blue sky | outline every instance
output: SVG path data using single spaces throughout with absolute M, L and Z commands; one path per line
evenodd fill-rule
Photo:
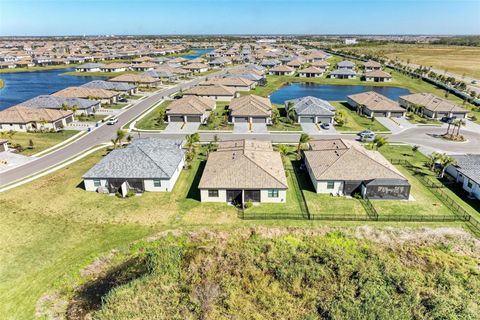
M 408 34 L 480 34 L 480 0 L 379 0 L 375 1 L 347 0 L 239 0 L 235 1 L 219 0 L 179 0 L 175 1 L 133 0 L 128 1 L 122 0 L 0 0 L 0 35 L 66 35 L 121 34 Z

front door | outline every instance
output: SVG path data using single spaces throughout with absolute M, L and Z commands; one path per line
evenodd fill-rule
M 228 203 L 237 204 L 242 204 L 242 190 L 227 190 L 227 201 Z

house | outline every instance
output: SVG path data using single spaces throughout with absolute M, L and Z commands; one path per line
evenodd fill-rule
M 169 63 L 174 63 L 183 64 L 189 62 L 189 60 L 185 58 L 181 57 L 175 57 L 177 58 L 170 59 Z
M 199 184 L 200 193 L 202 202 L 223 202 L 242 205 L 247 202 L 258 203 L 285 203 L 287 199 L 286 194 L 288 187 L 280 153 L 273 151 L 271 142 L 255 140 L 236 140 L 232 141 L 223 141 L 219 143 L 217 151 L 210 153 Z
M 191 88 L 187 90 L 182 94 L 187 95 L 193 95 L 202 97 L 206 97 L 214 100 L 223 101 L 230 101 L 234 98 L 238 96 L 238 92 L 232 88 L 220 85 L 214 85 L 206 86 L 200 85 L 202 86 L 196 86 Z
M 200 73 L 205 72 L 209 70 L 209 66 L 203 63 L 191 63 L 184 66 L 183 69 L 191 71 L 193 73 Z
M 368 91 L 370 92 L 365 92 L 347 96 L 347 103 L 361 113 L 369 117 L 403 117 L 407 111 L 398 104 L 398 103 L 384 96 L 373 91 Z
M 136 86 L 133 85 L 128 83 L 120 82 L 115 82 L 99 80 L 95 80 L 90 82 L 89 82 L 82 85 L 80 86 L 83 87 L 93 89 L 101 89 L 115 91 L 120 92 L 127 95 L 131 95 L 135 93 L 136 91 Z
M 284 65 L 279 65 L 269 69 L 269 74 L 272 75 L 283 76 L 288 75 L 292 75 L 295 73 L 295 69 L 291 67 Z
M 309 149 L 303 152 L 305 165 L 317 193 L 352 196 L 357 194 L 372 199 L 409 199 L 410 185 L 407 179 L 389 162 L 377 151 L 367 150 L 357 142 L 338 139 L 324 139 L 309 141 Z
M 157 87 L 161 84 L 161 80 L 160 79 L 151 77 L 147 75 L 137 74 L 124 74 L 113 78 L 111 78 L 107 81 L 114 82 L 127 83 L 132 84 L 136 86 L 143 87 Z
M 325 70 L 324 71 L 328 68 L 330 64 L 327 61 L 321 60 L 317 61 L 315 61 L 310 64 L 311 67 L 315 67 L 321 69 Z
M 28 131 L 45 130 L 52 130 L 57 131 L 62 129 L 69 123 L 73 122 L 74 119 L 73 112 L 69 111 L 52 109 L 38 108 L 31 108 L 20 106 L 14 106 L 0 112 L 0 130 L 13 131 L 20 131 L 24 132 Z
M 74 98 L 92 99 L 97 100 L 101 102 L 101 104 L 109 104 L 116 103 L 120 94 L 119 92 L 114 91 L 110 90 L 98 89 L 94 89 L 83 87 L 68 87 L 63 89 L 52 94 L 52 95 L 57 97 Z
M 148 62 L 142 62 L 144 63 L 133 64 L 129 67 L 133 70 L 136 71 L 145 71 L 152 70 L 158 66 L 156 63 Z
M 352 62 L 347 60 L 345 60 L 337 63 L 337 69 L 346 69 L 353 70 L 355 67 L 355 63 Z
M 169 81 L 173 81 L 177 79 L 177 75 L 169 71 L 156 69 L 157 70 L 150 70 L 143 73 L 142 74 L 153 78 L 164 79 Z
M 374 71 L 369 71 L 364 73 L 364 78 L 366 81 L 377 82 L 391 82 L 392 80 L 392 76 L 389 74 L 381 70 L 372 70 Z
M 382 65 L 378 62 L 372 60 L 368 60 L 368 61 L 363 63 L 363 65 L 365 72 L 375 71 L 376 70 L 380 70 L 382 69 Z
M 243 96 L 233 99 L 232 100 L 229 105 L 230 115 L 230 121 L 233 123 L 262 123 L 271 124 L 272 122 L 271 118 L 272 114 L 272 106 L 269 98 L 262 97 L 254 95 L 246 95 L 248 96 Z
M 100 70 L 100 71 L 105 72 L 123 72 L 129 70 L 130 66 L 129 64 L 123 63 L 109 63 L 111 64 L 106 64 L 101 67 Z
M 18 106 L 41 109 L 53 109 L 62 110 L 66 109 L 70 110 L 75 109 L 75 114 L 92 114 L 96 112 L 100 107 L 100 102 L 95 100 L 85 99 L 80 98 L 60 97 L 55 96 L 51 95 L 41 95 L 23 102 L 17 105 Z
M 4 139 L 0 139 L 0 152 L 3 152 L 8 151 L 8 141 Z
M 230 64 L 231 62 L 230 60 L 222 57 L 217 58 L 209 62 L 209 66 L 215 68 L 219 68 L 223 67 L 227 64 Z
M 79 66 L 78 65 L 75 69 L 76 72 L 99 72 L 104 65 L 100 63 L 86 63 L 88 64 L 83 64 Z
M 207 120 L 210 112 L 214 110 L 216 106 L 216 101 L 209 98 L 196 96 L 192 95 L 189 95 L 177 100 L 175 100 L 169 104 L 166 110 L 166 114 L 168 118 L 168 122 L 194 122 L 205 123 Z
M 173 140 L 156 138 L 143 138 L 135 139 L 128 147 L 113 150 L 83 175 L 85 191 L 94 191 L 114 194 L 118 192 L 124 196 L 130 191 L 137 193 L 142 193 L 146 191 L 157 192 L 170 192 L 174 187 L 184 165 L 185 161 L 185 153 L 181 146 L 181 142 Z
M 266 84 L 266 80 L 265 76 L 261 75 L 259 75 L 253 72 L 244 71 L 242 72 L 238 72 L 230 73 L 226 74 L 226 77 L 231 78 L 242 78 L 247 79 L 251 81 L 253 81 L 258 85 L 264 85 Z
M 341 68 L 336 70 L 335 70 L 330 73 L 330 78 L 339 79 L 355 79 L 356 77 L 356 72 L 351 69 Z
M 446 99 L 442 98 L 430 93 L 416 93 L 399 97 L 399 104 L 408 110 L 410 106 L 411 107 L 418 107 L 417 112 L 421 113 L 425 117 L 433 119 L 439 119 L 443 117 L 453 117 L 462 119 L 466 117 L 469 111 Z
M 315 51 L 308 54 L 303 58 L 308 62 L 311 63 L 319 61 L 323 61 L 330 57 L 329 56 L 327 53 L 326 53 L 322 51 Z
M 233 89 L 237 91 L 250 91 L 250 90 L 255 88 L 256 84 L 256 82 L 240 77 L 227 77 L 225 78 L 217 78 L 206 81 L 200 84 L 201 85 L 221 85 L 232 88 Z
M 310 96 L 285 101 L 285 107 L 287 108 L 291 103 L 295 110 L 297 117 L 298 123 L 333 123 L 336 109 L 328 102 L 324 100 L 314 97 Z
M 292 59 L 285 64 L 288 66 L 297 69 L 301 68 L 304 64 L 304 61 L 299 59 Z
M 261 61 L 260 66 L 261 66 L 265 68 L 272 68 L 276 66 L 281 64 L 281 61 L 280 61 L 276 59 L 266 59 Z
M 458 184 L 472 197 L 480 201 L 480 154 L 468 154 L 464 155 L 451 155 L 456 161 L 456 165 L 451 165 L 446 168 L 446 173 L 453 177 Z
M 321 77 L 325 70 L 315 67 L 314 67 L 311 66 L 304 69 L 298 71 L 299 78 L 300 77 L 304 77 L 308 78 Z

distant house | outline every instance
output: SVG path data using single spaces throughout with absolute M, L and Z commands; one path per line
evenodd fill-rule
M 464 190 L 469 193 L 470 196 L 480 200 L 480 154 L 467 154 L 465 155 L 451 155 L 456 161 L 456 165 L 451 165 L 446 168 L 446 173 L 453 177 L 457 183 L 461 185 Z
M 231 122 L 234 123 L 246 122 L 251 123 L 264 123 L 271 124 L 272 107 L 270 99 L 254 95 L 249 95 L 245 96 L 242 96 L 234 99 L 230 102 L 229 106 Z
M 190 71 L 194 73 L 200 73 L 205 72 L 209 70 L 209 66 L 203 63 L 191 63 L 184 66 L 182 68 Z
M 87 172 L 83 175 L 85 190 L 109 193 L 119 193 L 124 196 L 130 191 L 137 193 L 142 193 L 146 191 L 159 192 L 168 192 L 172 191 L 184 165 L 185 161 L 185 153 L 181 146 L 181 142 L 172 140 L 153 138 L 144 138 L 142 139 L 135 139 L 131 144 L 124 148 L 116 149 L 112 151 L 95 165 Z
M 343 60 L 345 61 L 338 62 L 337 65 L 337 69 L 346 69 L 353 70 L 355 67 L 355 63 L 352 62 L 347 60 Z
M 260 63 L 261 66 L 267 68 L 272 68 L 276 66 L 281 64 L 281 61 L 280 61 L 276 59 L 264 59 L 266 60 L 262 60 Z
M 99 101 L 103 104 L 109 104 L 116 103 L 120 94 L 119 92 L 114 91 L 110 90 L 98 89 L 94 89 L 83 87 L 68 87 L 52 94 L 54 96 L 58 97 L 73 98 L 94 99 Z
M 255 88 L 256 84 L 256 82 L 240 77 L 227 77 L 225 78 L 216 78 L 202 83 L 199 85 L 221 85 L 232 88 L 237 91 L 250 91 L 250 90 Z
M 163 79 L 170 81 L 173 81 L 177 79 L 177 75 L 175 73 L 168 71 L 164 70 L 160 70 L 156 69 L 158 70 L 150 70 L 143 73 L 141 74 L 147 76 L 154 78 Z
M 28 131 L 45 130 L 51 130 L 58 131 L 65 127 L 66 125 L 74 120 L 73 112 L 69 111 L 52 109 L 38 108 L 31 108 L 20 106 L 14 106 L 0 112 L 0 130 L 13 131 L 20 131 L 24 132 Z
M 317 193 L 353 196 L 357 194 L 372 199 L 409 199 L 410 185 L 407 179 L 389 162 L 378 152 L 367 150 L 357 142 L 337 139 L 310 140 L 308 150 L 304 151 L 304 159 L 307 170 Z
M 321 77 L 325 70 L 323 69 L 318 68 L 310 66 L 304 69 L 298 71 L 299 78 L 300 77 L 304 77 L 308 78 Z
M 355 79 L 356 77 L 356 72 L 351 69 L 341 68 L 336 70 L 335 70 L 330 73 L 330 77 L 336 79 Z
M 3 152 L 8 151 L 8 141 L 4 139 L 0 139 L 0 152 Z
M 99 72 L 104 65 L 100 63 L 88 63 L 76 67 L 75 70 L 77 72 Z
M 405 115 L 406 111 L 405 109 L 401 107 L 398 103 L 384 96 L 373 91 L 368 91 L 370 92 L 365 92 L 348 96 L 347 100 L 349 104 L 363 114 L 369 117 L 401 117 Z
M 280 153 L 273 151 L 271 142 L 254 140 L 239 140 L 237 141 L 226 141 L 220 142 L 217 151 L 210 153 L 199 184 L 200 193 L 202 202 L 222 202 L 242 205 L 247 202 L 258 203 L 285 203 L 287 199 L 286 193 L 288 185 Z
M 373 70 L 375 71 L 371 71 L 365 72 L 364 77 L 366 81 L 377 82 L 391 82 L 392 80 L 392 76 L 389 74 L 381 70 Z
M 279 65 L 269 69 L 269 74 L 272 75 L 283 76 L 288 75 L 292 75 L 295 73 L 295 69 L 291 67 L 284 65 Z
M 325 70 L 329 67 L 330 64 L 327 61 L 321 60 L 317 61 L 315 61 L 310 64 L 311 67 L 314 67 Z
M 303 61 L 299 59 L 294 59 L 289 61 L 285 64 L 288 66 L 296 69 L 300 68 L 304 65 L 304 61 Z
M 114 82 L 127 83 L 132 84 L 136 86 L 143 87 L 157 87 L 161 84 L 161 80 L 160 79 L 151 77 L 146 75 L 138 74 L 124 74 L 113 78 L 111 78 L 107 81 Z
M 290 103 L 293 104 L 297 117 L 298 123 L 332 123 L 335 116 L 336 109 L 328 102 L 324 100 L 315 97 L 309 96 L 285 101 L 285 107 L 287 108 Z
M 234 98 L 238 96 L 238 92 L 232 88 L 220 85 L 211 85 L 205 86 L 196 86 L 191 88 L 187 90 L 182 94 L 187 95 L 193 95 L 201 97 L 206 97 L 214 100 L 223 101 L 230 101 Z
M 96 112 L 100 107 L 100 102 L 95 100 L 78 98 L 68 97 L 61 97 L 50 95 L 41 95 L 18 104 L 17 106 L 32 108 L 43 109 L 53 109 L 62 110 L 67 109 L 69 110 L 76 109 L 76 114 L 91 114 Z
M 156 63 L 148 62 L 144 62 L 142 63 L 137 64 L 133 64 L 129 67 L 133 70 L 136 71 L 145 71 L 152 70 L 158 66 Z
M 105 72 L 123 72 L 129 70 L 130 66 L 129 64 L 123 63 L 112 63 L 108 64 L 104 64 L 100 69 L 100 71 Z
M 363 63 L 364 68 L 365 72 L 368 72 L 377 70 L 381 70 L 383 65 L 378 62 L 371 60 L 366 61 L 368 62 Z
M 304 58 L 307 62 L 311 63 L 325 60 L 330 56 L 328 54 L 322 51 L 314 51 L 304 56 Z
M 166 110 L 166 114 L 168 118 L 168 122 L 194 122 L 205 123 L 207 120 L 210 113 L 214 110 L 216 106 L 216 102 L 214 100 L 204 97 L 190 96 L 186 96 L 180 99 L 175 100 L 169 104 Z
M 413 106 L 420 107 L 417 112 L 428 118 L 435 119 L 439 119 L 443 117 L 453 117 L 462 119 L 466 117 L 469 111 L 446 99 L 442 98 L 430 93 L 416 93 L 411 95 L 400 96 L 399 101 L 400 105 L 407 109 Z
M 226 65 L 231 63 L 232 62 L 228 59 L 221 57 L 218 58 L 213 60 L 209 62 L 209 66 L 214 68 L 218 68 L 223 67 Z
M 84 87 L 92 89 L 99 89 L 110 90 L 120 92 L 129 95 L 134 94 L 136 91 L 136 86 L 132 85 L 132 84 L 120 82 L 115 82 L 99 80 L 95 80 L 81 85 L 81 87 Z
M 226 77 L 231 78 L 243 78 L 248 80 L 253 81 L 258 85 L 263 85 L 266 83 L 266 79 L 265 76 L 256 74 L 256 73 L 245 71 L 241 73 L 230 73 L 226 75 Z

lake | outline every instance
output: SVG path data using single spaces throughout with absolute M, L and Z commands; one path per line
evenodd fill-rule
M 408 89 L 397 87 L 379 87 L 363 85 L 327 85 L 312 83 L 292 83 L 282 87 L 273 93 L 270 98 L 272 103 L 282 104 L 287 100 L 294 99 L 306 96 L 312 96 L 329 101 L 343 101 L 347 100 L 347 96 L 368 91 L 374 91 L 396 101 L 398 100 L 399 96 L 410 94 Z
M 0 91 L 0 110 L 4 109 L 40 95 L 50 94 L 70 86 L 78 86 L 91 81 L 94 80 L 104 79 L 104 77 L 91 77 L 65 76 L 61 74 L 63 73 L 76 70 L 73 68 L 67 68 L 65 69 L 58 69 L 42 71 L 10 73 L 4 73 L 0 74 L 0 79 L 4 80 L 4 87 Z
M 180 56 L 186 59 L 191 60 L 195 59 L 213 50 L 214 49 L 191 49 L 196 52 L 192 53 L 183 55 Z

